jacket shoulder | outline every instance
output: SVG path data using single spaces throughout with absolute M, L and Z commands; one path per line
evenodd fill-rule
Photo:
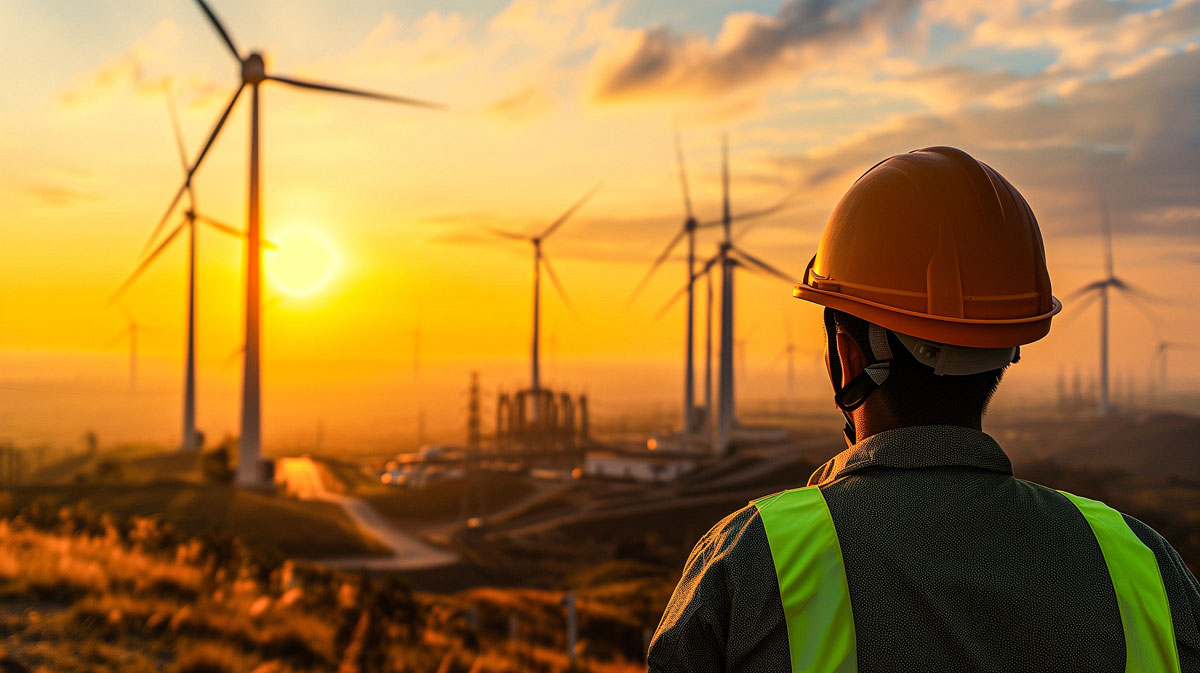
M 782 605 L 765 529 L 757 508 L 751 504 L 732 513 L 717 523 L 698 541 L 685 564 L 681 578 L 667 606 L 651 644 L 648 659 L 650 671 L 721 670 L 737 668 L 737 662 L 746 659 L 748 653 L 741 651 L 748 643 L 763 643 L 776 627 L 784 625 Z M 782 648 L 785 658 L 787 653 L 786 638 Z M 757 633 L 746 633 L 749 627 Z

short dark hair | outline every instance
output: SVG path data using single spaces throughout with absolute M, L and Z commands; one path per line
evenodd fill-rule
M 955 376 L 935 374 L 932 368 L 919 362 L 890 330 L 888 338 L 892 354 L 889 377 L 874 394 L 882 395 L 887 409 L 898 418 L 918 424 L 929 424 L 945 418 L 972 420 L 984 415 L 1007 367 L 976 374 Z M 865 354 L 870 352 L 867 321 L 844 312 L 834 310 L 836 325 L 856 342 Z

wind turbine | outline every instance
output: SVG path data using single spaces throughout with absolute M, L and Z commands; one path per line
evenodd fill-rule
M 534 401 L 532 412 L 532 417 L 535 422 L 540 418 L 540 326 L 540 300 L 541 273 L 543 266 L 563 302 L 573 314 L 574 309 L 568 298 L 562 285 L 542 247 L 545 240 L 557 230 L 598 191 L 601 185 L 597 184 L 538 235 L 531 236 L 503 230 L 491 229 L 494 234 L 511 240 L 526 241 L 532 244 L 534 253 L 533 264 L 533 319 L 531 361 L 531 389 Z
M 795 396 L 795 372 L 794 363 L 795 349 L 790 322 L 785 316 L 783 323 L 785 334 L 785 345 L 776 358 L 776 362 L 786 358 L 787 370 L 787 391 L 789 401 L 793 401 Z
M 704 272 L 706 284 L 705 343 L 705 420 L 711 429 L 713 414 L 713 388 L 712 365 L 713 359 L 712 338 L 713 306 L 714 297 L 711 267 Z
M 137 386 L 137 356 L 139 324 L 129 310 L 122 306 L 120 308 L 125 317 L 127 322 L 127 326 L 111 340 L 115 342 L 128 335 L 129 337 L 129 372 L 130 392 L 136 392 Z
M 684 205 L 685 217 L 681 228 L 669 242 L 642 277 L 628 301 L 627 306 L 633 303 L 657 271 L 667 260 L 676 247 L 686 238 L 687 244 L 685 341 L 685 359 L 683 429 L 684 433 L 691 433 L 695 424 L 694 325 L 695 240 L 697 229 L 714 227 L 725 223 L 724 218 L 700 223 L 694 215 L 680 138 L 677 127 L 674 134 L 675 155 Z M 787 199 L 771 207 L 734 216 L 732 220 L 737 221 L 764 217 L 783 209 Z M 711 409 L 705 408 L 710 413 Z
M 200 436 L 195 429 L 195 324 L 196 272 L 196 223 L 201 222 L 218 231 L 240 238 L 245 238 L 243 232 L 212 218 L 197 213 L 194 190 L 190 184 L 186 184 L 188 206 L 182 222 L 172 230 L 157 248 L 139 264 L 134 271 L 122 284 L 110 299 L 110 304 L 120 298 L 172 242 L 186 229 L 188 237 L 187 270 L 187 303 L 183 422 L 181 450 L 196 450 L 200 448 L 199 444 Z M 168 92 L 167 99 L 174 137 L 185 176 L 189 169 L 184 141 L 173 99 Z
M 248 203 L 245 344 L 238 464 L 236 482 L 243 486 L 260 486 L 261 423 L 260 378 L 261 263 L 260 172 L 259 94 L 261 84 L 270 81 L 305 89 L 349 95 L 419 107 L 436 108 L 441 106 L 416 99 L 382 94 L 269 74 L 262 53 L 254 50 L 244 57 L 205 0 L 195 0 L 240 67 L 240 82 L 187 173 L 186 177 L 146 244 L 143 254 L 149 251 L 181 197 L 190 187 L 193 178 L 224 125 L 242 92 L 249 86 L 251 93 Z
M 1154 362 L 1158 365 L 1159 381 L 1159 395 L 1164 402 L 1167 398 L 1167 358 L 1169 350 L 1188 350 L 1192 348 L 1190 344 L 1176 342 L 1160 341 L 1156 346 L 1154 353 Z
M 689 278 L 689 286 L 716 266 L 720 266 L 722 282 L 721 289 L 721 308 L 716 421 L 713 425 L 714 438 L 712 450 L 718 455 L 726 453 L 729 447 L 734 418 L 734 271 L 739 267 L 780 279 L 790 284 L 794 282 L 794 278 L 739 247 L 731 234 L 731 225 L 735 218 L 731 215 L 730 200 L 728 150 L 727 136 L 722 136 L 722 215 L 723 239 L 716 254 L 704 262 L 700 269 Z M 658 313 L 659 317 L 689 290 L 687 285 L 671 298 Z
M 1082 311 L 1098 300 L 1100 304 L 1100 344 L 1099 411 L 1100 415 L 1107 415 L 1112 411 L 1109 390 L 1109 288 L 1119 292 L 1141 309 L 1146 310 L 1136 301 L 1148 297 L 1147 293 L 1135 288 L 1114 274 L 1111 225 L 1107 202 L 1102 203 L 1103 212 L 1102 227 L 1105 276 L 1078 289 L 1069 295 L 1067 299 L 1086 297 L 1077 311 Z

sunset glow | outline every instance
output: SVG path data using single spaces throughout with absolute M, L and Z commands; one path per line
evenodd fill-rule
M 313 229 L 289 229 L 272 236 L 277 249 L 268 249 L 265 253 L 266 273 L 272 284 L 286 294 L 299 297 L 308 296 L 325 288 L 335 276 L 340 266 L 340 261 L 336 251 L 327 237 Z
M 1063 297 L 1102 273 L 1099 190 L 1110 207 L 1119 276 L 1154 290 L 1167 307 L 1153 323 L 1128 301 L 1113 302 L 1113 369 L 1145 389 L 1156 342 L 1200 331 L 1193 288 L 1200 282 L 1200 145 L 1194 125 L 1200 93 L 1200 5 L 1184 0 L 1144 3 L 996 3 L 935 0 L 917 4 L 855 1 L 797 31 L 798 0 L 754 0 L 736 5 L 569 0 L 397 5 L 373 0 L 342 8 L 332 3 L 214 2 L 242 50 L 262 49 L 272 72 L 445 103 L 444 112 L 262 84 L 262 234 L 282 248 L 265 256 L 267 292 L 285 295 L 263 318 L 264 440 L 267 446 L 309 438 L 318 416 L 338 439 L 415 421 L 420 399 L 458 399 L 476 368 L 490 389 L 513 389 L 529 379 L 531 313 L 529 249 L 491 236 L 490 229 L 536 232 L 590 185 L 606 185 L 546 246 L 578 318 L 543 284 L 543 376 L 557 387 L 590 391 L 600 414 L 678 406 L 682 373 L 682 303 L 655 317 L 687 277 L 679 258 L 669 259 L 631 305 L 635 283 L 684 221 L 671 130 L 680 132 L 695 213 L 703 222 L 720 216 L 720 137 L 730 136 L 732 212 L 754 211 L 793 194 L 786 209 L 746 226 L 739 244 L 797 278 L 812 255 L 827 214 L 856 177 L 887 155 L 937 143 L 962 147 L 1001 172 L 1026 195 L 1041 222 L 1055 291 Z M 120 437 L 164 441 L 175 432 L 183 341 L 186 246 L 177 240 L 122 299 L 146 326 L 139 340 L 139 413 L 106 411 L 112 393 L 126 390 L 127 354 L 106 345 L 126 320 L 106 299 L 139 262 L 138 252 L 182 179 L 167 112 L 165 83 L 177 99 L 187 154 L 194 158 L 239 80 L 225 48 L 193 3 L 132 2 L 70 3 L 4 2 L 0 22 L 22 28 L 0 41 L 0 58 L 30 66 L 6 71 L 0 149 L 0 288 L 0 382 L 26 392 L 10 403 L 22 436 L 75 438 L 94 425 Z M 239 368 L 226 362 L 243 342 L 245 246 L 234 238 L 201 229 L 196 246 L 199 424 L 215 435 L 236 430 Z M 744 273 L 736 286 L 745 400 L 785 395 L 785 315 L 798 353 L 820 353 L 819 312 L 794 301 L 787 283 Z M 1057 376 L 1090 371 L 1097 359 L 1097 312 L 1069 302 L 1048 338 L 1026 349 L 1001 396 L 1054 388 Z M 246 230 L 248 94 L 242 95 L 194 181 L 198 212 Z M 819 357 L 796 358 L 797 395 L 823 411 L 830 409 Z M 1181 390 L 1200 388 L 1200 358 L 1182 349 L 1171 357 L 1171 376 Z M 428 409 L 427 427 L 461 433 L 458 403 Z M 712 255 L 720 228 L 700 231 L 698 255 Z M 57 393 L 81 380 L 96 393 Z

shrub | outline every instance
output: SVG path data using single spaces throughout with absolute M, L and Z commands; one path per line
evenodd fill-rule
M 231 483 L 234 475 L 231 465 L 231 448 L 234 442 L 231 438 L 227 438 L 217 448 L 204 454 L 202 462 L 202 472 L 205 482 L 226 484 Z

